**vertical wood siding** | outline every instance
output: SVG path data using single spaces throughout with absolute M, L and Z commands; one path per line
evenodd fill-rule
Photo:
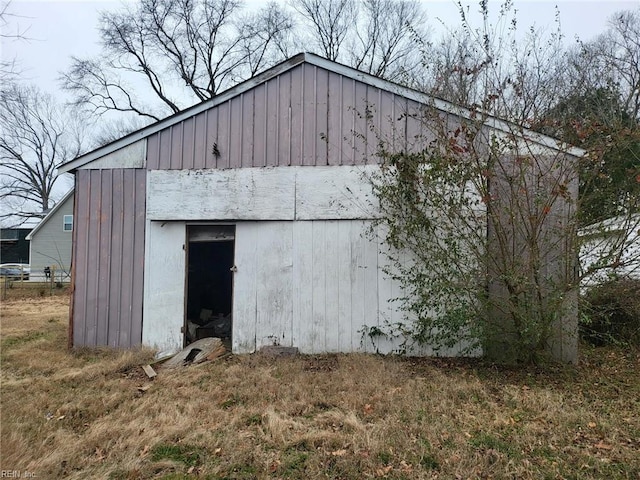
M 366 232 L 372 223 L 366 220 L 340 220 L 336 221 L 259 222 L 241 222 L 236 225 L 236 247 L 234 285 L 233 348 L 235 353 L 247 353 L 271 344 L 297 347 L 305 353 L 368 351 L 390 352 L 399 345 L 381 339 L 374 344 L 363 332 L 363 327 L 383 326 L 387 322 L 402 321 L 403 315 L 389 300 L 401 295 L 400 286 L 382 271 L 387 259 L 381 239 L 368 238 Z
M 104 170 L 77 170 L 76 175 L 76 213 L 74 229 L 75 245 L 73 256 L 74 269 L 73 346 L 89 346 L 106 345 L 114 347 L 129 347 L 141 344 L 143 288 L 146 170 L 141 169 L 108 169 Z
M 424 145 L 422 122 L 418 117 L 422 107 L 417 103 L 395 94 L 308 64 L 302 64 L 228 101 L 150 136 L 147 151 L 147 169 L 174 169 L 230 168 L 297 165 L 354 165 L 377 163 L 376 151 L 380 139 L 397 148 L 417 149 Z
M 155 348 L 161 353 L 170 353 L 182 348 L 183 339 L 182 328 L 184 324 L 186 257 L 185 245 L 186 241 L 186 222 L 160 222 L 148 221 L 146 236 L 144 307 L 143 319 L 142 340 L 143 344 Z

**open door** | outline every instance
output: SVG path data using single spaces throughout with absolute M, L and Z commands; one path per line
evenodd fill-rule
M 187 278 L 186 313 L 184 333 L 184 346 L 202 338 L 211 337 L 221 338 L 230 349 L 232 327 L 233 267 L 234 263 L 235 225 L 190 225 L 187 232 L 188 238 L 187 262 L 188 268 Z

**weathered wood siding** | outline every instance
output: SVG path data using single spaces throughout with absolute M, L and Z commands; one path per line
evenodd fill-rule
M 233 313 L 232 348 L 234 353 L 249 353 L 271 344 L 298 347 L 303 353 L 344 352 L 374 352 L 387 353 L 399 350 L 402 338 L 368 337 L 367 329 L 378 327 L 384 330 L 388 325 L 407 321 L 406 315 L 392 299 L 402 296 L 401 286 L 386 273 L 390 269 L 382 232 L 369 220 L 318 220 L 314 221 L 245 221 L 235 223 L 235 265 L 237 269 L 233 281 Z M 147 256 L 143 334 L 143 343 L 165 353 L 176 351 L 182 347 L 185 300 L 185 247 L 187 222 L 150 221 L 147 230 Z M 408 352 L 415 354 L 432 354 L 433 350 L 425 346 Z M 456 355 L 460 350 L 458 345 L 439 354 Z
M 142 318 L 146 185 L 146 171 L 142 169 L 108 169 L 104 170 L 80 170 L 76 171 L 74 243 L 73 261 L 74 265 L 73 326 L 73 345 L 78 346 L 90 346 L 105 345 L 116 347 L 129 347 L 141 344 Z
M 159 353 L 176 351 L 183 346 L 183 336 L 182 329 L 185 317 L 186 269 L 186 227 L 185 222 L 163 222 L 149 221 L 147 227 L 145 257 L 145 273 L 146 283 L 144 291 L 144 307 L 142 337 L 143 344 L 158 349 Z
M 379 173 L 379 167 L 375 165 L 370 166 L 294 167 L 271 167 L 222 170 L 214 169 L 193 171 L 187 170 L 174 171 L 162 170 L 149 171 L 147 175 L 147 218 L 151 220 L 321 220 L 344 219 L 369 219 L 378 217 L 379 211 L 369 178 Z
M 363 326 L 372 327 L 402 320 L 403 315 L 389 300 L 401 295 L 400 286 L 383 272 L 387 259 L 384 253 L 386 247 L 375 234 L 368 235 L 373 223 L 369 220 L 321 220 L 317 221 L 274 221 L 240 222 L 236 224 L 235 265 L 233 301 L 233 353 L 250 353 L 264 345 L 277 344 L 297 347 L 304 353 L 367 351 L 391 352 L 399 344 L 379 338 L 374 342 L 363 333 Z M 150 221 L 147 232 L 147 257 L 143 343 L 165 352 L 175 351 L 182 347 L 185 300 L 185 258 L 186 222 L 170 222 Z
M 229 168 L 304 165 L 353 165 L 377 163 L 376 153 L 380 139 L 387 141 L 394 148 L 409 148 L 426 133 L 418 117 L 423 106 L 404 97 L 309 64 L 302 64 L 228 101 L 150 136 L 147 145 L 147 168 L 151 170 Z
M 236 228 L 236 271 L 234 284 L 233 350 L 237 353 L 247 353 L 269 344 L 298 347 L 303 353 L 374 351 L 388 352 L 397 346 L 381 340 L 374 345 L 363 331 L 364 327 L 382 326 L 386 320 L 393 322 L 401 320 L 402 315 L 388 301 L 401 294 L 399 286 L 383 273 L 382 268 L 385 263 L 384 248 L 375 237 L 371 238 L 366 234 L 372 225 L 370 220 L 342 220 L 336 221 L 259 222 L 240 222 Z
M 517 337 L 514 317 L 523 311 L 516 311 L 516 306 L 504 276 L 530 276 L 525 283 L 520 279 L 520 303 L 527 301 L 529 310 L 541 312 L 550 307 L 537 303 L 557 301 L 558 314 L 550 324 L 551 332 L 547 347 L 555 358 L 564 362 L 576 363 L 578 347 L 578 319 L 577 250 L 572 243 L 578 185 L 577 160 L 560 153 L 543 155 L 541 151 L 533 160 L 530 156 L 506 156 L 494 165 L 491 186 L 492 197 L 487 222 L 488 245 L 499 266 L 488 265 L 488 293 L 491 298 L 490 316 L 492 324 L 485 350 L 490 357 L 510 361 L 518 357 L 514 347 Z M 570 291 L 563 291 L 573 285 Z M 561 298 L 558 292 L 564 292 Z

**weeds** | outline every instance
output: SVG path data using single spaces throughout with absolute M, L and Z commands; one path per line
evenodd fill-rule
M 640 474 L 640 379 L 640 351 L 586 347 L 579 367 L 509 369 L 462 359 L 407 359 L 360 355 L 300 356 L 296 358 L 230 357 L 200 366 L 171 371 L 158 367 L 159 376 L 150 382 L 138 367 L 151 359 L 148 351 L 66 350 L 67 305 L 63 299 L 46 299 L 3 303 L 2 308 L 1 430 L 3 470 L 28 470 L 43 478 L 108 478 L 114 480 L 207 478 L 211 479 L 316 478 L 573 478 L 637 478 Z
M 0 344 L 0 349 L 7 349 L 30 342 L 37 340 L 42 339 L 47 337 L 47 333 L 42 331 L 34 331 L 36 332 L 31 332 L 24 335 L 11 337 L 2 340 Z
M 207 456 L 207 451 L 203 448 L 198 446 L 185 444 L 170 444 L 162 443 L 153 447 L 151 451 L 151 459 L 154 461 L 159 461 L 165 459 L 181 463 L 190 467 L 194 467 L 203 464 Z

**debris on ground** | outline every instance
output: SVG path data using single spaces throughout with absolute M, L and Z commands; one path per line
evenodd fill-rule
M 209 337 L 198 340 L 190 344 L 163 364 L 163 368 L 175 368 L 182 367 L 193 364 L 198 364 L 208 360 L 212 360 L 226 354 L 226 349 L 221 339 L 214 337 Z
M 288 357 L 298 355 L 299 351 L 297 347 L 290 347 L 274 345 L 270 345 L 266 346 L 263 346 L 259 352 L 267 356 L 280 357 Z
M 153 368 L 149 364 L 142 366 L 142 368 L 149 379 L 152 379 L 156 377 L 158 375 L 157 374 Z

